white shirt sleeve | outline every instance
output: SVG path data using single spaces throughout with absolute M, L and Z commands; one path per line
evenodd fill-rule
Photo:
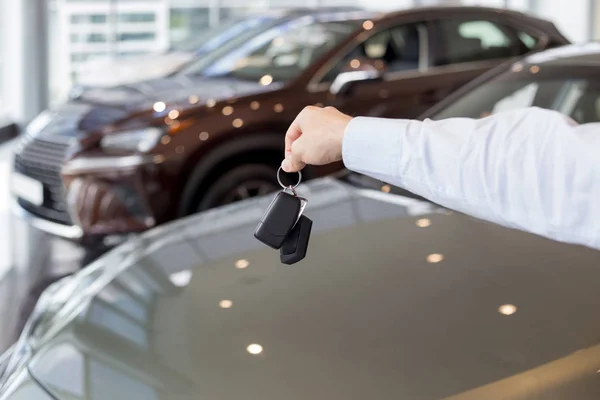
M 348 125 L 343 143 L 343 160 L 347 168 L 404 188 L 443 206 L 489 221 L 541 235 L 559 241 L 581 244 L 600 249 L 600 123 L 579 125 L 560 113 L 538 108 L 530 108 L 499 113 L 482 119 L 454 118 L 437 121 L 428 120 L 422 121 L 356 117 Z

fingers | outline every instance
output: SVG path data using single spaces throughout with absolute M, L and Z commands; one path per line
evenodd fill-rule
M 292 146 L 290 151 L 286 153 L 285 159 L 282 163 L 282 169 L 286 172 L 296 172 L 303 169 L 306 165 L 303 159 L 303 145 L 302 137 L 294 142 Z
M 287 130 L 285 138 L 285 159 L 282 163 L 282 169 L 287 172 L 296 172 L 304 168 L 306 164 L 302 160 L 302 154 L 298 151 L 300 146 L 297 146 L 297 141 L 302 137 L 302 122 L 305 118 L 307 113 L 310 113 L 312 107 L 309 106 L 304 108 L 295 119 Z
M 286 133 L 285 140 L 285 153 L 286 155 L 292 151 L 292 145 L 295 140 L 299 139 L 302 133 L 301 129 L 300 120 L 302 113 L 300 113 L 292 123 L 288 129 Z

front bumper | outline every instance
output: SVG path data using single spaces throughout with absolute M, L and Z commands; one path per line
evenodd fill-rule
M 82 238 L 84 234 L 82 229 L 78 226 L 74 225 L 66 225 L 50 221 L 51 220 L 44 219 L 28 211 L 21 206 L 15 198 L 12 205 L 13 214 L 35 228 L 52 235 L 61 237 L 72 240 L 78 240 Z
M 83 235 L 118 235 L 139 232 L 154 227 L 163 215 L 161 211 L 169 208 L 169 194 L 162 189 L 161 170 L 152 155 L 131 155 L 133 156 L 111 157 L 107 156 L 83 158 L 76 158 L 65 165 L 62 170 L 62 177 L 64 185 L 67 207 L 72 218 L 82 231 Z

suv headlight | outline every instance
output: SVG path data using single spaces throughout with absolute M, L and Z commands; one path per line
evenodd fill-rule
M 155 147 L 160 139 L 165 133 L 163 129 L 152 127 L 142 129 L 129 131 L 125 131 L 106 135 L 101 140 L 100 145 L 103 149 L 126 150 L 146 152 Z

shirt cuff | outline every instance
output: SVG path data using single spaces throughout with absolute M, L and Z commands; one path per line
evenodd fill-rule
M 342 145 L 342 156 L 344 164 L 349 170 L 365 174 L 373 174 L 381 176 L 399 175 L 402 155 L 402 140 L 410 120 L 388 119 L 365 117 L 356 117 L 350 121 L 346 129 Z

